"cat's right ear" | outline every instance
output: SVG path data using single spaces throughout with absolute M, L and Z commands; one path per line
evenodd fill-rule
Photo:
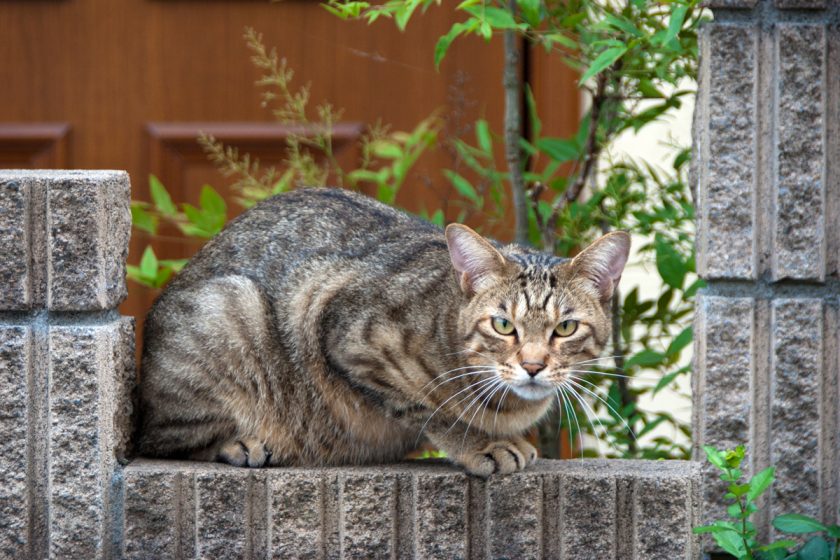
M 451 224 L 445 229 L 445 234 L 453 267 L 460 273 L 460 287 L 468 295 L 479 291 L 491 284 L 502 274 L 505 266 L 505 259 L 489 242 L 470 228 L 461 224 Z

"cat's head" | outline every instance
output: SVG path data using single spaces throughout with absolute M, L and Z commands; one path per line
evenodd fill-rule
M 461 311 L 458 323 L 468 364 L 484 366 L 511 388 L 518 397 L 530 400 L 540 400 L 553 396 L 556 387 L 581 377 L 581 371 L 590 369 L 610 338 L 611 328 L 610 302 L 627 260 L 630 247 L 630 236 L 623 232 L 614 232 L 603 236 L 572 259 L 563 259 L 512 245 L 498 249 L 465 225 L 453 224 L 446 228 L 446 237 L 453 266 L 460 276 L 460 287 L 469 299 Z

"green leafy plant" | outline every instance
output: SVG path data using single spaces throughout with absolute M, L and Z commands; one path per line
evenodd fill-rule
M 643 160 L 611 155 L 611 147 L 621 134 L 635 134 L 682 104 L 694 91 L 682 86 L 697 76 L 697 28 L 704 16 L 697 0 L 633 0 L 621 1 L 571 0 L 564 2 L 466 0 L 453 8 L 462 18 L 439 40 L 431 57 L 440 66 L 452 44 L 461 36 L 505 37 L 505 129 L 495 132 L 486 119 L 478 119 L 465 133 L 441 138 L 442 119 L 432 115 L 410 132 L 392 132 L 380 125 L 372 126 L 362 141 L 359 165 L 345 170 L 332 150 L 333 132 L 342 112 L 325 103 L 310 109 L 308 86 L 294 87 L 294 73 L 274 50 L 266 48 L 259 33 L 246 29 L 245 39 L 262 74 L 257 84 L 263 91 L 263 102 L 280 122 L 294 126 L 281 170 L 269 168 L 208 136 L 199 140 L 222 173 L 234 179 L 235 201 L 245 208 L 269 195 L 302 185 L 336 184 L 372 192 L 382 201 L 392 205 L 416 162 L 427 150 L 443 148 L 453 160 L 440 179 L 454 194 L 437 207 L 423 209 L 420 215 L 442 226 L 449 220 L 492 226 L 495 233 L 507 228 L 512 239 L 566 256 L 571 255 L 606 231 L 623 228 L 644 241 L 637 250 L 634 265 L 652 264 L 663 282 L 655 297 L 644 297 L 638 289 L 616 294 L 613 304 L 613 337 L 609 359 L 582 367 L 558 401 L 554 416 L 540 428 L 542 454 L 557 457 L 563 432 L 582 455 L 652 458 L 687 458 L 689 426 L 669 413 L 642 410 L 638 400 L 675 385 L 689 370 L 682 355 L 692 338 L 690 323 L 694 296 L 702 284 L 694 271 L 693 233 L 694 209 L 687 177 L 689 150 L 674 145 L 671 165 L 663 169 Z M 580 73 L 579 87 L 589 97 L 589 108 L 570 137 L 546 136 L 534 97 L 519 76 L 517 34 L 532 48 L 543 48 Z M 219 224 L 220 204 L 209 195 L 195 207 L 174 204 L 151 190 L 152 203 L 135 203 L 135 226 L 153 235 L 159 222 L 171 222 L 185 235 L 204 240 Z M 379 4 L 350 0 L 329 0 L 323 7 L 343 19 L 391 20 L 402 30 L 417 15 L 440 3 L 436 0 L 392 0 Z M 176 270 L 169 261 L 158 261 L 159 272 L 150 256 L 146 265 L 132 268 L 132 279 L 157 288 Z M 606 441 L 607 451 L 585 446 L 588 441 Z M 526 100 L 526 116 L 518 114 L 523 94 Z M 530 135 L 522 136 L 522 121 L 528 121 Z
M 758 544 L 756 528 L 751 519 L 758 510 L 757 501 L 773 484 L 775 467 L 768 467 L 745 481 L 741 466 L 745 456 L 744 446 L 739 446 L 732 450 L 721 451 L 711 446 L 702 447 L 710 463 L 721 471 L 720 479 L 729 484 L 724 498 L 730 504 L 727 509 L 729 520 L 718 520 L 709 525 L 694 528 L 694 533 L 710 533 L 719 547 L 740 560 L 837 560 L 840 556 L 840 525 L 825 525 L 813 518 L 798 514 L 783 514 L 776 517 L 772 523 L 774 528 L 782 533 L 799 534 L 823 533 L 812 537 L 801 546 L 793 539 L 781 539 L 765 545 Z

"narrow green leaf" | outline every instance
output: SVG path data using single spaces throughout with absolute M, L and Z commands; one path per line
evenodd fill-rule
M 519 5 L 522 15 L 531 27 L 538 27 L 541 21 L 540 12 L 540 0 L 517 0 L 517 4 Z
M 475 203 L 480 203 L 480 197 L 471 184 L 462 176 L 450 170 L 444 170 L 444 173 L 454 187 L 461 195 Z
M 665 283 L 670 286 L 677 289 L 681 289 L 687 270 L 684 262 L 681 256 L 674 248 L 664 237 L 657 235 L 654 242 L 656 255 L 656 264 L 658 272 Z
M 763 470 L 751 478 L 749 484 L 750 489 L 747 495 L 748 500 L 753 501 L 759 496 L 773 483 L 774 479 L 775 467 L 771 466 Z
M 535 138 L 539 138 L 542 128 L 542 123 L 538 115 L 536 104 L 532 89 L 526 82 L 525 87 L 527 108 L 530 122 L 531 132 Z
M 796 514 L 784 514 L 776 517 L 772 523 L 777 530 L 788 533 L 800 534 L 805 533 L 821 531 L 826 531 L 827 527 L 815 519 L 804 515 Z
M 636 365 L 643 366 L 656 366 L 662 363 L 664 359 L 664 355 L 659 352 L 648 349 L 644 349 L 639 352 L 628 359 L 625 365 L 629 368 Z
M 559 162 L 575 161 L 579 156 L 580 152 L 578 144 L 573 140 L 554 138 L 540 138 L 534 143 L 538 148 L 545 153 L 552 159 Z
M 817 536 L 814 536 L 804 544 L 798 552 L 798 558 L 802 560 L 830 560 L 831 551 L 829 543 L 821 537 Z
M 620 47 L 609 47 L 598 55 L 580 79 L 580 83 L 583 83 L 601 72 L 614 63 L 625 54 L 627 50 L 626 46 Z
M 222 216 L 226 215 L 226 203 L 219 193 L 209 185 L 204 185 L 202 188 L 199 199 L 201 207 L 215 216 Z
M 712 464 L 720 469 L 726 469 L 726 464 L 724 459 L 722 453 L 715 448 L 708 445 L 704 445 L 703 449 L 708 459 Z
M 145 210 L 142 206 L 132 203 L 131 208 L 132 224 L 136 228 L 154 235 L 157 233 L 158 222 L 158 218 Z
M 542 36 L 543 40 L 550 44 L 555 43 L 560 45 L 572 51 L 578 50 L 579 46 L 577 42 L 573 39 L 561 33 L 549 33 Z
M 691 370 L 690 366 L 686 366 L 674 371 L 669 373 L 663 376 L 658 382 L 652 391 L 652 395 L 656 395 L 659 391 L 663 389 L 669 385 L 674 381 L 676 377 L 682 374 L 686 373 Z
M 395 22 L 400 31 L 404 31 L 409 20 L 416 9 L 420 4 L 420 0 L 405 0 L 400 5 L 395 16 Z
M 158 264 L 157 258 L 151 246 L 150 245 L 146 247 L 141 258 L 139 270 L 142 276 L 148 279 L 153 279 L 157 276 Z
M 739 534 L 733 531 L 724 531 L 724 532 L 713 533 L 713 538 L 720 547 L 727 552 L 738 558 L 743 557 L 746 553 L 743 542 Z
M 674 338 L 669 345 L 666 351 L 666 356 L 671 357 L 681 352 L 681 350 L 690 344 L 693 339 L 693 330 L 691 326 L 687 327 Z
M 491 6 L 472 6 L 464 8 L 464 10 L 480 20 L 497 29 L 514 29 L 518 27 L 513 15 L 507 10 Z
M 670 17 L 667 31 L 662 39 L 661 44 L 666 45 L 671 41 L 675 39 L 682 27 L 688 10 L 688 6 L 680 4 L 675 6 L 674 7 Z
M 374 143 L 371 147 L 374 154 L 378 157 L 389 159 L 397 159 L 403 157 L 403 151 L 398 144 L 387 140 L 381 140 Z
M 435 68 L 439 69 L 440 62 L 442 61 L 453 41 L 469 27 L 464 23 L 454 23 L 447 33 L 439 38 L 436 44 L 434 52 L 434 60 Z
M 492 142 L 489 129 L 489 126 L 486 120 L 481 119 L 476 122 L 475 129 L 477 139 L 479 147 L 486 153 L 492 153 Z
M 150 193 L 152 200 L 158 211 L 165 215 L 173 215 L 177 214 L 177 208 L 173 202 L 170 195 L 165 187 L 155 175 L 150 174 L 149 178 L 150 188 Z
M 188 262 L 188 259 L 161 259 L 159 262 L 161 266 L 164 266 L 169 268 L 176 272 L 180 272 Z
M 605 22 L 613 27 L 636 37 L 641 37 L 643 34 L 631 21 L 625 18 L 608 13 L 606 13 L 604 17 Z

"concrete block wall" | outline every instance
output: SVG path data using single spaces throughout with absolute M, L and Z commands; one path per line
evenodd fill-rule
M 483 480 L 468 476 L 447 464 L 428 461 L 373 467 L 313 469 L 239 469 L 223 465 L 137 460 L 125 469 L 124 558 L 300 558 L 323 559 L 400 558 L 438 559 L 590 559 L 669 560 L 700 558 L 699 542 L 690 529 L 699 522 L 699 465 L 682 461 L 663 462 L 587 460 L 557 461 L 541 460 L 532 468 L 517 474 Z
M 711 0 L 715 20 L 702 31 L 700 80 L 695 121 L 695 164 L 698 198 L 698 272 L 709 284 L 698 299 L 696 317 L 694 399 L 695 459 L 703 460 L 702 444 L 730 447 L 746 442 L 752 472 L 777 464 L 777 479 L 758 524 L 761 536 L 771 536 L 771 518 L 782 512 L 798 512 L 836 523 L 840 504 L 840 389 L 838 382 L 840 282 L 840 3 L 836 0 Z M 704 510 L 707 520 L 723 515 L 721 483 L 707 467 L 704 482 Z
M 28 171 L 0 171 L 0 430 L 0 558 L 94 558 L 114 556 L 120 518 L 119 461 L 125 456 L 130 434 L 131 391 L 134 381 L 134 320 L 120 316 L 114 309 L 125 296 L 125 262 L 130 231 L 129 182 L 125 172 Z
M 699 466 L 685 462 L 595 461 L 541 461 L 527 472 L 482 481 L 447 464 L 430 462 L 357 468 L 248 470 L 217 464 L 138 460 L 128 463 L 134 381 L 134 323 L 114 309 L 125 296 L 124 267 L 130 230 L 129 183 L 126 173 L 103 171 L 0 171 L 0 559 L 223 558 L 379 558 L 516 559 L 541 558 L 699 559 L 701 550 L 690 529 L 699 519 Z

